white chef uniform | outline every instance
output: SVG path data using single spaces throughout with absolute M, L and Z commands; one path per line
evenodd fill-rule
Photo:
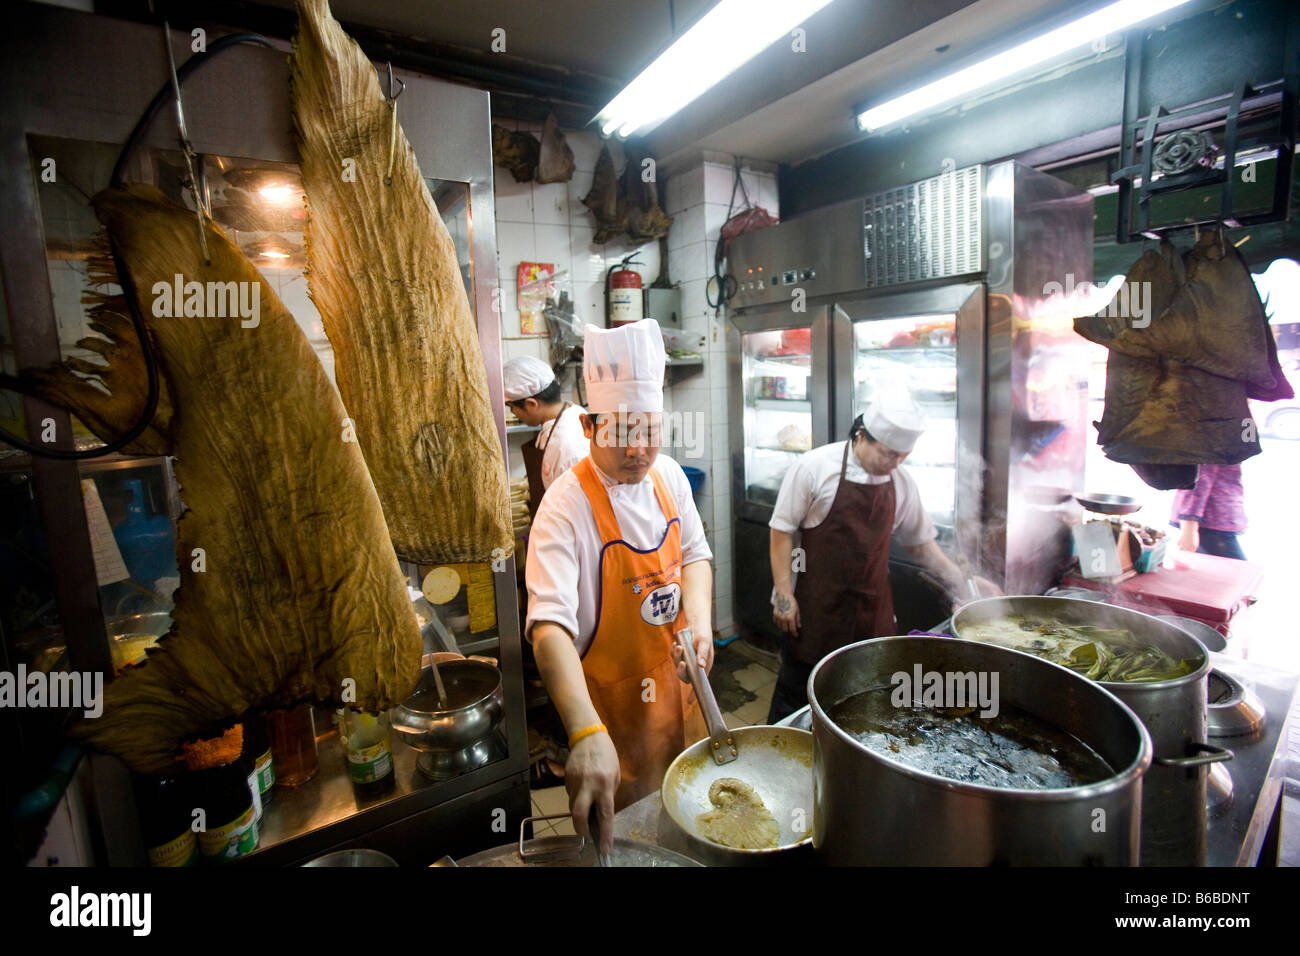
M 589 442 L 583 432 L 580 417 L 586 410 L 579 405 L 571 404 L 554 419 L 542 425 L 535 443 L 544 449 L 541 471 L 542 484 L 548 491 L 555 480 L 588 454 Z

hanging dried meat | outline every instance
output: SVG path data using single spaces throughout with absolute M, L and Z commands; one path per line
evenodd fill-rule
M 542 184 L 567 182 L 571 179 L 575 169 L 576 162 L 572 151 L 559 128 L 556 116 L 552 113 L 546 118 L 540 145 L 540 157 L 537 164 L 536 181 Z
M 673 220 L 665 214 L 659 204 L 656 177 L 646 180 L 644 176 L 646 154 L 625 145 L 627 160 L 620 185 L 628 213 L 627 234 L 635 243 L 643 243 L 666 236 Z
M 540 145 L 537 139 L 527 132 L 512 131 L 493 123 L 492 128 L 492 148 L 494 165 L 502 166 L 511 172 L 516 182 L 529 182 L 533 180 L 538 168 Z
M 374 67 L 330 14 L 326 0 L 299 0 L 299 29 L 291 58 L 292 108 L 309 215 L 306 230 L 310 292 L 336 356 L 336 381 L 370 469 L 398 556 L 417 563 L 484 561 L 510 553 L 513 547 L 507 478 L 475 322 L 465 290 L 454 244 L 433 202 L 405 134 L 397 130 L 391 184 L 387 186 L 393 109 L 382 93 Z
M 146 320 L 173 411 L 166 433 L 186 511 L 178 522 L 178 562 L 182 575 L 169 633 L 139 666 L 130 669 L 107 687 L 102 717 L 79 721 L 72 732 L 95 748 L 118 755 L 134 770 L 159 774 L 173 768 L 183 739 L 214 733 L 251 709 L 285 707 L 308 699 L 342 704 L 345 681 L 351 680 L 355 704 L 370 713 L 391 707 L 407 696 L 419 677 L 422 639 L 358 444 L 345 440 L 346 413 L 303 332 L 259 272 L 219 228 L 208 225 L 209 265 L 202 259 L 194 214 L 145 185 L 99 193 L 94 208 L 119 249 Z M 158 288 L 170 288 L 178 274 L 208 293 L 240 287 L 258 307 L 247 319 L 229 308 L 158 318 L 151 310 Z M 104 380 L 121 384 L 140 364 L 123 346 L 108 359 L 123 370 L 104 374 Z M 126 416 L 115 412 L 102 415 L 118 433 Z M 104 303 L 115 314 L 124 314 L 125 303 Z M 140 391 L 135 382 L 123 394 Z
M 621 194 L 619 178 L 615 172 L 613 160 L 607 143 L 602 148 L 594 173 L 592 186 L 582 202 L 592 213 L 596 223 L 596 232 L 593 238 L 594 244 L 604 244 L 627 228 L 628 214 L 625 199 Z
M 1132 464 L 1146 483 L 1158 488 L 1194 487 L 1198 464 L 1233 464 L 1259 453 L 1260 448 L 1247 403 L 1247 397 L 1287 397 L 1291 392 L 1279 368 L 1270 329 L 1249 271 L 1222 229 L 1205 231 L 1187 258 L 1186 270 L 1168 241 L 1142 255 L 1126 277 L 1125 286 L 1105 311 L 1074 320 L 1077 333 L 1109 348 L 1105 410 L 1097 438 L 1110 459 Z

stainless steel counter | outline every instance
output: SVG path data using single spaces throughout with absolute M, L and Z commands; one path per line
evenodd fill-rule
M 1280 836 L 1280 803 L 1285 774 L 1289 718 L 1296 705 L 1300 675 L 1215 653 L 1210 654 L 1214 668 L 1238 678 L 1259 697 L 1266 711 L 1263 727 L 1257 735 L 1249 737 L 1216 737 L 1213 741 L 1234 751 L 1234 759 L 1224 764 L 1233 778 L 1233 801 L 1210 818 L 1206 861 L 1211 866 L 1231 866 L 1276 865 L 1276 858 L 1260 859 L 1266 845 L 1276 855 L 1277 844 L 1269 840 L 1271 831 L 1275 842 Z M 664 818 L 658 790 L 618 812 L 615 817 L 615 836 L 656 844 L 690 856 L 688 849 Z M 811 730 L 811 714 L 807 706 L 779 723 Z

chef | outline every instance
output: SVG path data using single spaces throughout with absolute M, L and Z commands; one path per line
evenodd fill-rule
M 660 455 L 665 351 L 657 322 L 648 319 L 610 330 L 586 327 L 583 364 L 589 412 L 580 415 L 590 454 L 554 481 L 539 508 L 529 541 L 526 569 L 529 603 L 526 628 L 544 683 L 569 735 L 569 755 L 564 777 L 576 831 L 587 836 L 589 811 L 597 812 L 602 853 L 611 848 L 614 811 L 659 788 L 666 768 L 680 751 L 707 734 L 673 634 L 690 627 L 699 665 L 707 671 L 712 666 L 712 558 L 684 471 L 673 459 Z
M 534 517 L 543 496 L 554 480 L 587 455 L 588 442 L 583 433 L 579 417 L 585 412 L 582 407 L 562 400 L 560 387 L 549 364 L 531 356 L 524 356 L 511 359 L 502 369 L 505 400 L 520 421 L 529 426 L 541 426 L 538 435 L 522 445 L 521 449 L 529 486 L 529 510 Z
M 937 531 L 925 511 L 914 478 L 901 466 L 925 428 L 925 419 L 907 393 L 884 393 L 853 423 L 848 440 L 822 446 L 804 454 L 786 474 L 770 520 L 770 561 L 774 584 L 772 600 L 774 620 L 782 632 L 779 671 L 767 722 L 774 723 L 807 704 L 806 687 L 813 665 L 830 652 L 853 642 L 896 633 L 888 569 L 891 534 L 920 563 L 960 594 L 965 575 L 936 545 Z M 993 584 L 976 578 L 982 589 L 998 593 Z

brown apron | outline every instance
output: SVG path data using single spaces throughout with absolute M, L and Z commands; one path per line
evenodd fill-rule
M 520 446 L 529 486 L 529 505 L 530 517 L 535 518 L 541 500 L 545 493 L 545 488 L 542 476 L 542 466 L 545 450 L 549 445 L 560 418 L 571 406 L 567 401 L 554 420 L 551 428 L 548 432 L 546 444 L 538 446 L 536 438 L 531 438 Z
M 888 569 L 890 543 L 895 513 L 895 493 L 893 480 L 877 484 L 849 482 L 845 478 L 850 441 L 845 448 L 838 487 L 829 513 L 819 525 L 802 531 L 802 545 L 806 553 L 806 568 L 799 573 L 795 590 L 801 621 L 800 636 L 789 643 L 795 659 L 811 664 L 839 648 L 855 642 L 894 633 L 894 615 Z

